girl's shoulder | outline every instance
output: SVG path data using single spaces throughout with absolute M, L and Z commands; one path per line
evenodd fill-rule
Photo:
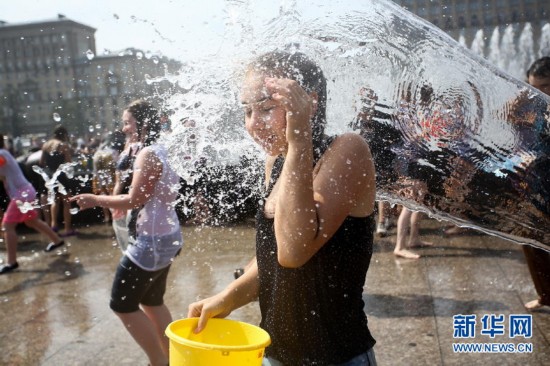
M 153 145 L 149 145 L 141 148 L 138 154 L 138 155 L 142 156 L 147 160 L 153 159 L 156 160 L 164 161 L 166 157 L 166 151 L 163 146 L 155 144 Z
M 325 154 L 340 154 L 348 152 L 356 154 L 363 153 L 368 153 L 370 156 L 370 150 L 368 144 L 364 138 L 358 134 L 353 132 L 347 132 L 340 135 L 334 137 Z

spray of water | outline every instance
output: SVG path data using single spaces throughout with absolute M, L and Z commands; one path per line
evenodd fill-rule
M 58 179 L 60 174 L 64 173 L 68 179 L 74 179 L 74 168 L 78 163 L 73 162 L 71 163 L 67 163 L 61 164 L 55 172 L 50 177 L 42 168 L 37 165 L 33 165 L 32 168 L 34 172 L 41 176 L 45 183 L 45 186 L 47 190 L 47 205 L 52 205 L 55 201 L 56 189 L 60 193 L 67 196 L 67 191 L 65 187 Z M 40 208 L 39 207 L 32 207 L 34 208 Z
M 226 2 L 226 18 L 225 41 L 215 53 L 190 62 L 176 75 L 169 74 L 149 82 L 169 81 L 184 91 L 165 97 L 163 108 L 173 111 L 173 132 L 163 138 L 169 146 L 171 164 L 191 186 L 202 177 L 215 178 L 225 182 L 213 202 L 224 210 L 229 210 L 237 199 L 243 201 L 255 196 L 259 187 L 259 158 L 262 154 L 245 133 L 239 99 L 239 88 L 247 63 L 256 55 L 276 49 L 303 52 L 319 63 L 328 80 L 327 133 L 334 134 L 355 129 L 380 148 L 374 153 L 384 158 L 377 165 L 378 173 L 392 178 L 379 182 L 377 197 L 424 211 L 434 217 L 471 227 L 521 243 L 527 243 L 548 249 L 550 239 L 544 181 L 541 168 L 546 164 L 539 144 L 549 128 L 545 109 L 550 99 L 510 76 L 453 40 L 440 30 L 389 1 L 377 0 L 360 2 L 315 0 L 306 2 L 290 1 L 268 4 L 234 0 Z M 514 41 L 514 28 L 507 27 L 501 41 L 502 48 Z M 372 106 L 369 119 L 360 120 L 356 116 L 368 106 Z M 522 69 L 525 65 L 507 63 L 507 67 Z

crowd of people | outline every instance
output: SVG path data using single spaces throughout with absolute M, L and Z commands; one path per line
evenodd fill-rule
M 263 199 L 258 200 L 256 219 L 256 255 L 222 292 L 189 304 L 188 316 L 199 318 L 195 332 L 202 332 L 211 317 L 224 317 L 253 300 L 259 300 L 262 327 L 270 334 L 272 343 L 266 350 L 264 365 L 376 365 L 374 350 L 375 340 L 369 330 L 364 308 L 363 289 L 373 250 L 373 240 L 376 227 L 376 185 L 382 180 L 391 181 L 400 178 L 391 172 L 385 176 L 375 171 L 377 160 L 388 158 L 372 139 L 370 148 L 366 137 L 352 132 L 330 137 L 325 134 L 327 98 L 327 82 L 320 67 L 304 54 L 274 51 L 258 56 L 248 65 L 242 85 L 241 95 L 245 129 L 266 154 L 263 184 Z M 146 354 L 151 365 L 166 365 L 169 361 L 168 341 L 163 332 L 173 318 L 164 302 L 168 273 L 184 242 L 175 204 L 180 179 L 167 162 L 167 148 L 157 142 L 162 126 L 158 110 L 147 101 L 137 100 L 124 109 L 122 132 L 113 135 L 107 153 L 96 154 L 93 165 L 96 169 L 91 192 L 82 193 L 70 188 L 63 165 L 73 161 L 67 130 L 60 126 L 41 148 L 42 156 L 37 164 L 50 179 L 58 172 L 55 182 L 47 182 L 45 191 L 36 191 L 9 152 L 0 145 L 0 172 L 10 201 L 2 221 L 9 257 L 0 272 L 7 273 L 17 269 L 15 227 L 20 222 L 43 233 L 52 241 L 44 250 L 50 251 L 64 244 L 62 236 L 75 234 L 68 209 L 74 204 L 83 210 L 101 206 L 105 221 L 111 221 L 123 253 L 113 280 L 110 306 L 133 338 Z M 428 244 L 418 239 L 418 218 L 415 211 L 403 207 L 400 214 L 395 255 L 412 259 L 419 257 L 408 248 Z M 541 298 L 525 306 L 530 310 L 548 304 L 549 262 L 530 264 L 530 269 L 545 286 L 536 285 Z M 550 66 L 528 71 L 529 82 L 544 92 L 550 83 Z M 399 168 L 414 175 L 410 194 L 419 195 L 422 191 L 422 167 L 408 164 Z M 47 222 L 39 218 L 33 202 L 43 192 L 52 206 Z M 56 234 L 58 205 L 63 207 L 64 235 Z M 537 260 L 548 258 L 548 252 L 533 254 Z M 404 239 L 409 231 L 415 238 Z M 378 224 L 386 223 L 383 215 Z

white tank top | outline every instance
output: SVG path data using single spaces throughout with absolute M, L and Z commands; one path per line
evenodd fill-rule
M 151 145 L 142 150 L 151 150 L 162 163 L 162 174 L 155 186 L 153 195 L 139 212 L 136 224 L 137 240 L 127 247 L 126 254 L 131 260 L 142 268 L 151 271 L 163 268 L 169 265 L 183 243 L 179 220 L 175 208 L 180 186 L 179 177 L 172 169 L 167 162 L 165 149 L 160 145 Z

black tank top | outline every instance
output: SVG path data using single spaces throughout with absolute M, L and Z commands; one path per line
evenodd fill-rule
M 280 266 L 277 259 L 277 247 L 274 230 L 274 220 L 265 217 L 263 204 L 260 204 L 256 218 L 257 227 L 256 248 L 260 284 L 259 301 L 262 318 L 260 326 L 270 334 L 273 344 L 266 349 L 266 355 L 274 358 L 288 366 L 301 365 L 326 365 L 343 363 L 367 351 L 374 346 L 375 342 L 368 329 L 367 318 L 363 310 L 363 288 L 373 249 L 374 215 L 362 218 L 347 217 L 334 235 L 304 266 L 294 269 Z M 283 161 L 280 157 L 275 163 L 266 196 L 268 196 L 282 168 Z

